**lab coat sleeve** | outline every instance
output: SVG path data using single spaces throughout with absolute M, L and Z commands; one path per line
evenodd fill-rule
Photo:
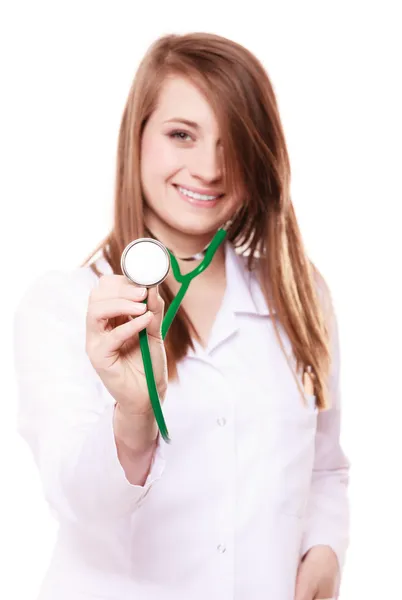
M 151 468 L 144 486 L 132 485 L 127 479 L 118 458 L 113 429 L 114 399 L 106 390 L 87 356 L 85 348 L 85 322 L 90 285 L 88 271 L 78 269 L 71 271 L 55 271 L 46 273 L 37 279 L 27 290 L 14 313 L 14 361 L 17 383 L 18 431 L 30 447 L 39 470 L 45 497 L 57 519 L 103 521 L 127 516 L 139 506 L 154 484 L 162 475 L 165 466 L 164 443 L 159 437 Z
M 341 573 L 343 568 L 349 540 L 349 507 L 347 491 L 348 487 L 349 462 L 342 449 L 340 443 L 341 409 L 340 372 L 340 359 L 338 326 L 336 317 L 332 309 L 330 320 L 332 366 L 330 371 L 329 388 L 331 407 L 325 411 L 321 411 L 318 415 L 315 449 L 315 457 L 310 494 L 307 510 L 307 516 L 302 545 L 302 557 L 312 547 L 316 545 L 329 545 L 337 555 Z

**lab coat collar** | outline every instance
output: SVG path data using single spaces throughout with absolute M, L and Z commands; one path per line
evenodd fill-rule
M 226 295 L 230 301 L 233 312 L 239 314 L 251 314 L 263 316 L 269 316 L 270 312 L 255 273 L 247 270 L 247 258 L 239 253 L 229 241 L 225 245 L 226 291 Z
M 211 354 L 223 343 L 238 332 L 240 325 L 238 315 L 266 316 L 270 314 L 255 274 L 247 270 L 247 259 L 238 253 L 230 242 L 226 241 L 224 246 L 225 256 L 226 286 L 221 305 L 212 328 L 208 343 L 205 349 L 194 339 L 194 351 L 189 349 L 187 356 L 191 358 L 196 358 L 209 363 Z

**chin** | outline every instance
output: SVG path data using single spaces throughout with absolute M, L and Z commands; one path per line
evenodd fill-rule
M 198 236 L 203 236 L 212 235 L 218 230 L 222 223 L 220 220 L 219 222 L 213 221 L 206 222 L 201 219 L 197 219 L 193 218 L 184 219 L 179 222 L 174 223 L 170 224 L 177 230 L 184 234 Z

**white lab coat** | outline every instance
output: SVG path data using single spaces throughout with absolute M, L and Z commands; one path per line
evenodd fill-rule
M 53 557 L 42 586 L 40 600 L 216 600 L 293 600 L 296 572 L 300 558 L 314 544 L 328 544 L 335 550 L 342 568 L 348 541 L 347 461 L 339 444 L 340 414 L 338 337 L 335 330 L 333 340 L 333 365 L 330 382 L 332 409 L 318 414 L 312 396 L 305 407 L 274 334 L 272 320 L 256 278 L 245 270 L 245 260 L 226 242 L 227 289 L 206 350 L 197 345 L 179 365 L 179 381 L 170 384 L 163 408 L 172 443 L 168 445 L 160 438 L 150 474 L 144 487 L 129 484 L 118 460 L 112 426 L 114 402 L 91 365 L 85 351 L 85 323 L 88 295 L 98 280 L 88 267 L 44 273 L 26 292 L 15 313 L 15 360 L 19 392 L 19 431 L 30 446 L 38 466 L 46 499 L 60 526 Z M 97 265 L 107 274 L 111 270 L 101 257 Z

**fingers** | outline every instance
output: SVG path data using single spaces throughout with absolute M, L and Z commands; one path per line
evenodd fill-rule
M 111 299 L 98 300 L 89 304 L 87 314 L 87 326 L 89 331 L 98 332 L 106 331 L 108 319 L 124 315 L 127 316 L 136 316 L 143 315 L 147 309 L 146 304 L 140 302 L 136 302 L 122 298 L 115 298 Z
M 148 290 L 147 306 L 149 311 L 151 312 L 153 316 L 147 329 L 148 330 L 148 334 L 154 337 L 160 337 L 161 333 L 161 329 L 164 312 L 164 302 L 162 298 L 159 293 L 159 288 L 156 286 Z
M 94 333 L 102 333 L 108 328 L 108 319 L 124 315 L 137 317 L 149 310 L 152 314 L 147 328 L 150 336 L 160 337 L 162 322 L 164 314 L 164 302 L 159 294 L 158 287 L 148 289 L 133 285 L 125 276 L 115 275 L 103 275 L 99 280 L 98 285 L 92 290 L 89 300 L 87 316 L 87 328 Z
M 104 300 L 110 298 L 123 298 L 134 301 L 139 302 L 145 299 L 147 295 L 147 288 L 137 286 L 128 281 L 125 276 L 117 275 L 103 275 L 99 280 L 97 286 L 92 291 L 90 295 L 90 302 L 96 302 L 99 300 Z
M 115 328 L 106 334 L 100 335 L 94 335 L 87 338 L 86 345 L 86 350 L 91 362 L 95 369 L 99 372 L 106 368 L 110 368 L 112 358 L 112 364 L 116 360 L 120 350 L 125 342 L 129 342 L 139 343 L 135 339 L 139 332 L 147 327 L 152 316 L 150 312 L 146 313 Z
M 152 318 L 152 314 L 148 311 L 146 313 L 134 319 L 130 320 L 126 323 L 115 328 L 105 336 L 107 345 L 107 353 L 111 354 L 117 351 L 127 341 L 144 329 L 147 328 Z

